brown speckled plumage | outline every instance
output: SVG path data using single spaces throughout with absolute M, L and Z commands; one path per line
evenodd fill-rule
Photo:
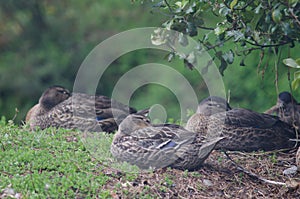
M 119 126 L 119 129 L 115 135 L 111 147 L 111 152 L 115 158 L 121 161 L 125 161 L 138 166 L 142 169 L 170 167 L 185 170 L 185 169 L 192 170 L 199 168 L 211 152 L 217 142 L 224 138 L 219 138 L 209 141 L 204 140 L 204 138 L 177 125 L 171 124 L 152 125 L 146 117 L 139 115 L 133 114 L 126 117 Z
M 188 130 L 196 132 L 208 138 L 219 136 L 225 137 L 225 139 L 221 141 L 216 145 L 216 149 L 247 151 L 264 150 L 266 151 L 280 149 L 293 148 L 296 143 L 288 140 L 296 138 L 295 128 L 294 130 L 291 125 L 281 121 L 278 117 L 259 113 L 245 109 L 230 109 L 230 107 L 223 98 L 223 102 L 217 97 L 209 97 L 200 103 L 196 114 L 191 117 L 187 123 L 186 127 Z
M 32 107 L 27 113 L 25 121 L 28 123 L 34 118 L 44 114 L 48 112 L 57 105 L 67 99 L 71 96 L 71 93 L 66 88 L 59 86 L 51 86 L 43 92 L 43 93 L 39 100 L 39 103 Z
M 265 112 L 265 113 L 270 114 L 274 114 L 278 116 L 281 120 L 294 126 L 298 129 L 300 128 L 300 105 L 295 99 L 292 95 L 292 94 L 286 91 L 282 92 L 278 95 L 277 103 L 273 107 L 266 111 Z
M 296 154 L 296 164 L 299 172 L 300 170 L 300 147 L 299 147 Z
M 80 93 L 74 93 L 66 99 L 65 99 L 53 107 L 49 110 L 43 110 L 41 114 L 36 115 L 29 112 L 30 118 L 29 122 L 32 129 L 34 129 L 37 127 L 44 129 L 51 126 L 54 127 L 60 127 L 70 129 L 78 129 L 84 131 L 102 132 L 103 131 L 108 132 L 112 132 L 116 130 L 118 126 L 117 124 L 121 122 L 128 114 L 136 112 L 136 110 L 120 103 L 105 96 L 94 96 L 86 94 Z M 49 90 L 56 91 L 57 87 L 51 87 L 45 91 L 41 98 L 39 103 L 39 107 L 35 107 L 32 109 L 40 109 L 40 107 L 43 107 L 43 99 L 48 97 L 44 94 Z

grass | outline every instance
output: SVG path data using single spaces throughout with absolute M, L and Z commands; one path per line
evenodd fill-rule
M 247 197 L 264 198 L 294 198 L 300 195 L 299 186 L 288 187 L 265 184 L 248 176 L 237 169 L 221 152 L 213 151 L 202 168 L 197 171 L 182 171 L 168 168 L 155 171 L 141 172 L 137 167 L 124 163 L 117 163 L 111 155 L 109 150 L 113 135 L 101 133 L 90 133 L 86 134 L 75 131 L 51 128 L 34 132 L 30 131 L 27 126 L 18 127 L 11 122 L 6 122 L 3 117 L 0 121 L 0 198 L 223 198 L 227 197 L 243 198 Z M 294 176 L 283 176 L 282 171 L 294 163 L 294 151 L 288 154 L 284 153 L 231 153 L 232 158 L 245 168 L 266 178 L 277 181 L 285 182 L 290 180 L 300 185 L 300 177 L 299 173 Z
M 60 198 L 64 197 L 71 198 L 78 197 L 107 196 L 107 192 L 101 188 L 109 181 L 109 177 L 101 172 L 103 166 L 95 159 L 91 155 L 84 145 L 80 140 L 80 133 L 62 129 L 49 129 L 37 132 L 30 132 L 27 127 L 20 128 L 11 123 L 7 123 L 2 119 L 0 125 L 0 157 L 1 161 L 0 170 L 0 190 L 4 190 L 9 187 L 13 189 L 15 193 L 20 193 L 25 198 L 47 197 L 56 198 Z

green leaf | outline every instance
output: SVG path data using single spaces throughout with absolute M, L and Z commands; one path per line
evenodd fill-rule
M 227 51 L 226 53 L 222 55 L 223 59 L 229 64 L 232 64 L 234 60 L 234 53 L 231 49 L 228 53 Z
M 255 14 L 259 14 L 260 11 L 263 7 L 261 3 L 253 10 L 255 10 Z M 254 17 L 255 17 L 255 16 L 254 15 Z
M 278 9 L 277 9 L 273 11 L 272 14 L 272 18 L 275 23 L 277 23 L 281 22 L 282 18 L 282 15 L 280 10 Z
M 239 41 L 237 40 L 244 39 L 245 38 L 244 34 L 238 30 L 231 30 L 233 31 L 228 31 L 227 34 L 228 38 L 229 37 L 233 36 L 234 37 L 234 41 Z
M 246 66 L 245 63 L 245 59 L 243 58 L 240 62 L 240 66 Z
M 187 46 L 188 44 L 188 40 L 187 36 L 182 33 L 179 34 L 178 42 L 183 46 Z
M 296 79 L 300 79 L 300 71 L 296 71 L 295 73 L 294 71 L 294 81 Z
M 292 82 L 292 88 L 293 90 L 297 90 L 298 86 L 299 88 L 300 83 L 300 79 L 294 79 Z
M 189 54 L 188 55 L 186 58 L 186 59 L 190 64 L 195 65 L 197 64 L 197 61 L 194 51 L 193 51 Z
M 222 16 L 226 17 L 231 11 L 230 9 L 225 6 L 221 7 L 219 10 L 219 14 Z
M 178 1 L 174 4 L 177 5 L 179 8 L 183 9 L 189 2 L 186 0 L 181 1 L 183 2 Z
M 292 82 L 292 89 L 295 90 L 299 87 L 300 83 L 300 71 L 296 71 L 295 73 L 294 71 L 294 80 Z
M 194 23 L 192 23 L 188 22 L 187 24 L 187 28 L 186 28 L 188 33 L 190 34 L 188 35 L 192 37 L 197 35 L 198 34 L 197 29 L 197 28 Z
M 218 25 L 214 30 L 215 34 L 218 35 L 219 35 L 225 32 L 226 30 L 226 26 L 222 24 L 218 24 Z
M 168 43 L 173 45 L 172 41 L 168 38 L 172 37 L 172 32 L 169 31 L 163 28 L 158 28 L 156 29 L 155 29 L 151 35 L 151 43 L 154 45 L 162 45 L 168 42 Z
M 230 4 L 230 8 L 232 11 L 235 5 L 236 5 L 238 1 L 237 0 L 233 0 Z
M 299 3 L 299 0 L 289 0 L 289 2 L 288 0 L 289 4 Z
M 291 58 L 286 58 L 288 59 L 284 59 L 283 62 L 283 63 L 289 67 L 294 68 L 300 68 L 300 66 L 295 60 Z

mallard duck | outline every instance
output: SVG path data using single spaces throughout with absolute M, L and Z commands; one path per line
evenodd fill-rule
M 26 119 L 32 129 L 39 127 L 41 130 L 51 126 L 54 127 L 60 127 L 70 129 L 76 129 L 84 131 L 99 132 L 105 131 L 106 132 L 113 132 L 118 128 L 117 123 L 120 123 L 128 114 L 137 112 L 136 110 L 123 104 L 104 96 L 95 96 L 82 93 L 73 93 L 72 95 L 65 89 L 59 86 L 55 86 L 47 89 L 42 95 L 38 104 L 31 109 L 28 113 Z M 61 92 L 62 89 L 65 92 Z
M 47 89 L 46 89 L 42 95 L 39 100 L 39 103 L 34 106 L 30 109 L 26 115 L 26 117 L 25 121 L 28 122 L 29 122 L 31 119 L 44 114 L 48 112 L 54 107 L 63 101 L 67 99 L 71 96 L 71 93 L 65 88 L 61 86 L 52 86 Z
M 148 169 L 150 168 L 155 169 L 169 167 L 185 170 L 194 170 L 200 167 L 213 149 L 216 143 L 224 138 L 219 137 L 209 141 L 204 140 L 204 138 L 198 134 L 188 131 L 179 125 L 171 124 L 166 124 L 152 125 L 148 119 L 145 116 L 136 114 L 131 114 L 122 121 L 117 132 L 114 137 L 111 147 L 111 153 L 118 161 L 125 161 L 138 166 L 142 169 Z
M 265 112 L 265 113 L 270 114 L 275 114 L 283 121 L 292 125 L 298 129 L 299 129 L 300 125 L 300 105 L 295 99 L 292 95 L 292 94 L 286 91 L 279 93 L 278 97 L 276 105 L 275 105 Z
M 264 150 L 266 151 L 280 149 L 286 149 L 295 147 L 295 142 L 290 141 L 290 139 L 296 139 L 296 133 L 292 126 L 280 120 L 278 117 L 266 114 L 259 113 L 246 109 L 239 108 L 237 109 L 231 109 L 225 99 L 213 96 L 205 99 L 199 104 L 197 111 L 188 121 L 186 127 L 187 130 L 196 132 L 208 138 L 213 137 L 226 137 L 216 145 L 215 149 L 231 150 L 238 151 L 248 151 Z

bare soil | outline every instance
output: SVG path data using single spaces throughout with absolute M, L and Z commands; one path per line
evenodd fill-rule
M 288 152 L 255 152 L 251 153 L 231 152 L 227 154 L 238 164 L 236 166 L 223 152 L 217 151 L 213 151 L 201 169 L 196 171 L 183 171 L 169 168 L 161 169 L 148 173 L 140 173 L 133 177 L 125 173 L 107 168 L 102 171 L 106 174 L 112 176 L 110 181 L 106 184 L 105 189 L 110 190 L 110 194 L 115 198 L 207 198 L 281 198 L 285 199 L 290 198 L 300 198 L 300 174 L 296 173 L 289 175 L 284 175 L 283 171 L 291 166 L 295 165 L 295 159 L 296 149 Z M 254 174 L 271 181 L 275 181 L 273 184 L 269 182 L 265 182 L 255 177 L 249 175 L 242 171 L 238 166 Z

